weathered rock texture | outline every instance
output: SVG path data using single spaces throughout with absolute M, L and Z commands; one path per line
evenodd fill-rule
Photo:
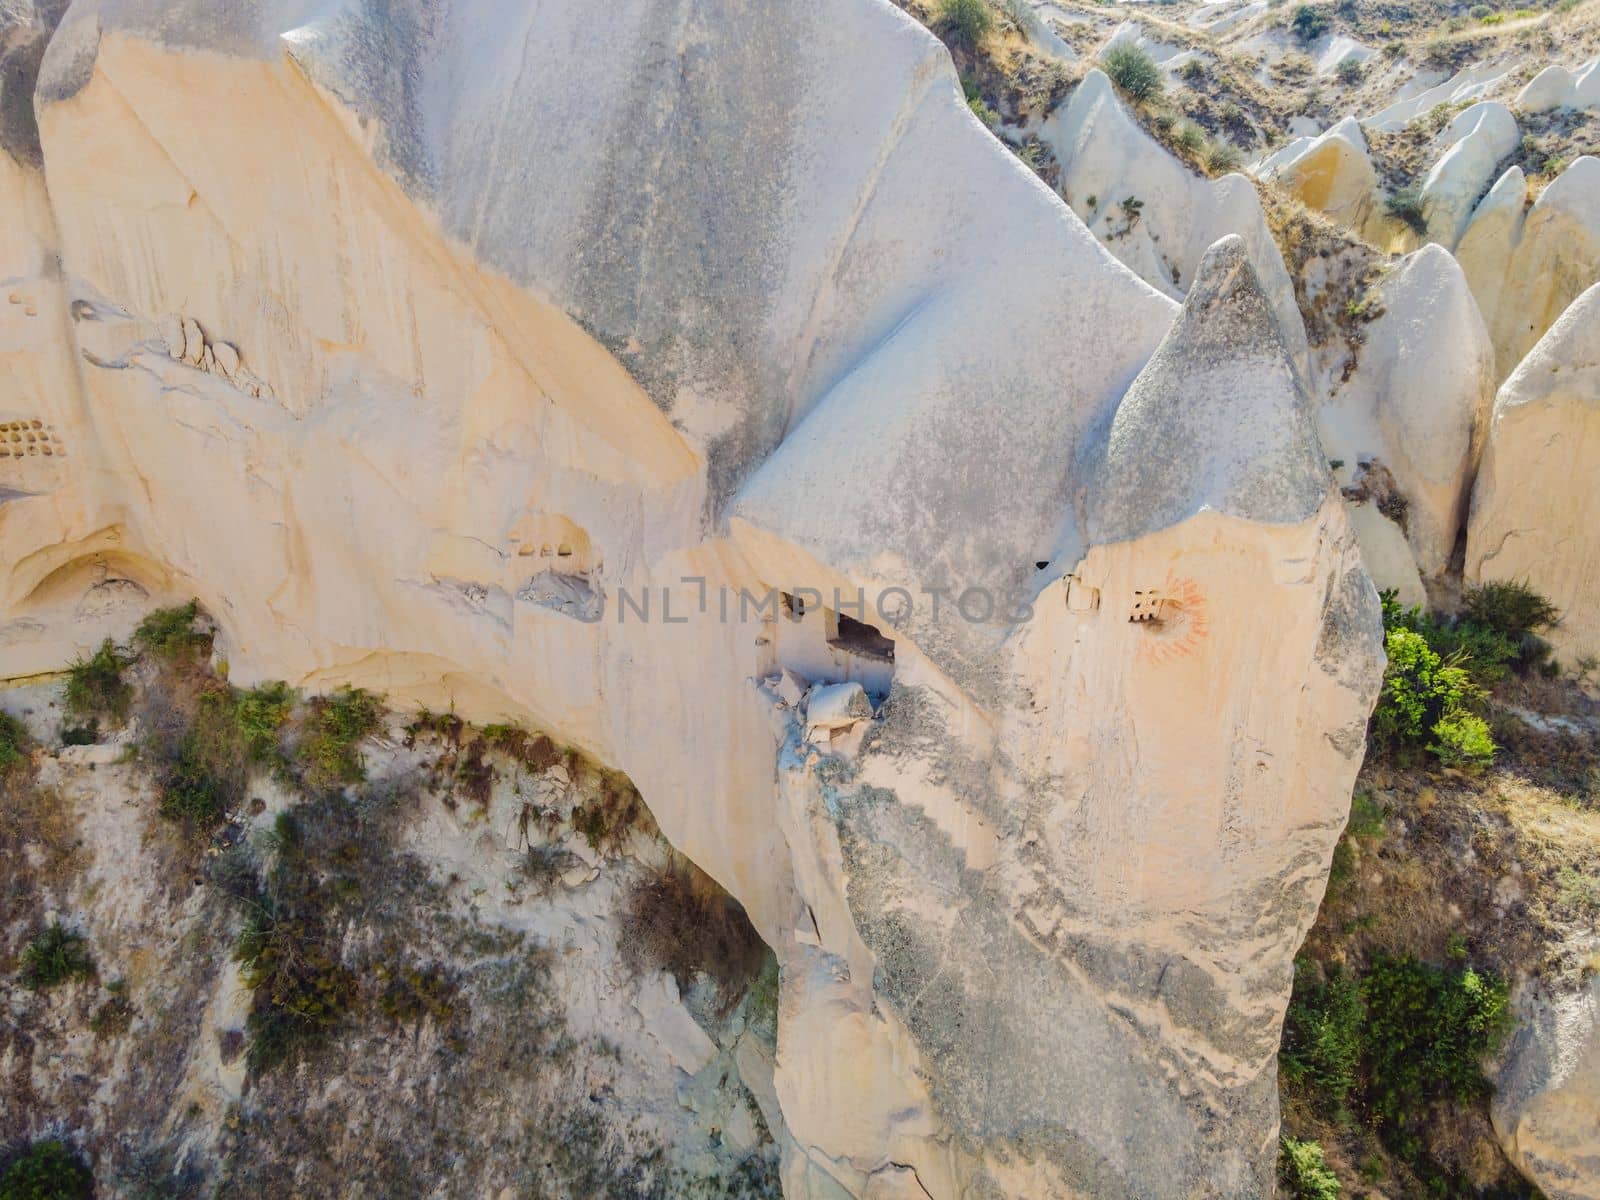
M 1600 547 L 1595 532 L 1600 526 L 1600 503 L 1593 489 L 1577 482 L 1592 480 L 1600 460 L 1600 288 L 1599 284 L 1585 292 L 1555 324 L 1499 390 L 1473 501 L 1466 557 L 1467 578 L 1480 581 L 1507 580 L 1527 582 L 1549 598 L 1564 615 L 1548 636 L 1563 661 L 1570 665 L 1600 652 Z M 1573 481 L 1577 486 L 1541 486 L 1557 481 Z
M 1473 212 L 1476 203 L 1488 187 L 1499 164 L 1517 147 L 1520 136 L 1516 120 L 1503 104 L 1482 101 L 1459 113 L 1435 143 L 1440 154 L 1422 184 L 1422 198 L 1429 239 L 1454 250 Z
M 1552 1200 L 1593 1200 L 1600 1195 L 1600 1007 L 1600 978 L 1591 977 L 1585 987 L 1553 994 L 1530 982 L 1513 998 L 1517 1030 L 1503 1054 L 1491 1111 L 1495 1129 L 1510 1160 Z
M 1279 327 L 1292 356 L 1303 365 L 1307 352 L 1304 327 L 1281 253 L 1273 240 L 1253 186 L 1243 175 L 1231 174 L 1215 180 L 1199 177 L 1142 130 L 1123 108 L 1107 75 L 1096 69 L 1087 75 L 1068 101 L 1045 121 L 1040 133 L 1062 167 L 1062 195 L 1112 254 L 1147 282 L 1171 297 L 1182 299 L 1193 282 L 1202 256 L 1218 239 L 1233 233 L 1243 238 L 1252 266 L 1267 292 Z M 1113 41 L 1137 43 L 1138 25 L 1124 24 Z
M 1514 102 L 1517 109 L 1536 113 L 1558 108 L 1592 109 L 1600 106 L 1600 57 L 1574 69 L 1558 64 L 1552 64 L 1544 69 L 1519 92 Z
M 1319 424 L 1326 453 L 1345 464 L 1340 476 L 1351 480 L 1355 490 L 1371 492 L 1376 482 L 1364 479 L 1375 462 L 1399 483 L 1405 506 L 1398 515 L 1416 572 L 1427 578 L 1442 577 L 1449 565 L 1466 518 L 1471 486 L 1494 392 L 1493 355 L 1485 328 L 1458 264 L 1440 245 L 1430 245 L 1402 259 L 1382 283 L 1383 315 L 1367 326 L 1359 364 L 1348 381 L 1337 383 L 1319 409 Z M 1364 553 L 1379 585 L 1403 588 L 1408 564 L 1390 567 L 1389 556 L 1358 523 Z
M 1309 207 L 1325 214 L 1352 230 L 1361 232 L 1373 221 L 1378 201 L 1378 184 L 1359 122 L 1349 117 L 1316 137 L 1297 137 L 1265 159 L 1256 170 L 1265 178 L 1272 179 Z
M 1343 819 L 1381 660 L 1375 599 L 1329 477 L 1280 314 L 1235 238 L 1197 264 L 1183 311 L 1111 258 L 1069 210 L 972 121 L 943 50 L 899 11 L 875 0 L 756 7 L 727 0 L 549 5 L 78 0 L 49 44 L 37 86 L 40 155 L 4 161 L 7 405 L 23 456 L 0 459 L 0 676 L 52 670 L 99 635 L 110 597 L 196 595 L 220 623 L 233 678 L 360 683 L 479 719 L 528 719 L 629 774 L 673 842 L 739 898 L 783 965 L 775 1092 L 783 1112 L 786 1194 L 1228 1197 L 1269 1193 L 1276 1150 L 1275 1052 L 1293 952 L 1312 916 Z M 829 692 L 826 720 L 805 720 L 814 686 L 854 681 L 874 702 Z
M 1524 208 L 1522 170 L 1511 167 L 1478 205 L 1456 251 L 1495 345 L 1498 378 L 1504 380 L 1581 292 L 1600 280 L 1600 159 L 1586 155 L 1576 160 L 1542 192 L 1531 208 Z

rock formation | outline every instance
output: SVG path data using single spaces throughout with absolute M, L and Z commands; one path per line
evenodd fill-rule
M 1376 532 L 1382 498 L 1374 496 L 1358 527 L 1369 568 L 1381 587 L 1396 587 L 1413 602 L 1420 602 L 1408 581 L 1415 573 L 1432 580 L 1446 573 L 1467 514 L 1468 499 L 1494 392 L 1493 352 L 1460 266 L 1440 245 L 1430 245 L 1403 258 L 1383 282 L 1383 315 L 1368 326 L 1359 366 L 1348 381 L 1335 385 L 1317 415 L 1327 455 L 1343 464 L 1340 474 L 1355 486 L 1345 491 L 1370 492 L 1375 485 L 1374 462 L 1399 485 L 1404 507 L 1394 511 L 1410 549 L 1410 563 L 1395 553 L 1392 534 Z
M 48 44 L 35 93 L 39 129 L 2 155 L 5 391 L 0 469 L 0 676 L 47 672 L 96 642 L 117 613 L 192 594 L 216 617 L 233 679 L 283 678 L 315 690 L 348 680 L 475 719 L 532 721 L 629 774 L 673 843 L 738 897 L 783 967 L 776 1068 L 787 1195 L 1235 1196 L 1268 1192 L 1276 1149 L 1275 1052 L 1294 950 L 1311 918 L 1346 809 L 1380 665 L 1375 598 L 1324 461 L 1297 368 L 1293 296 L 1266 235 L 1200 250 L 1220 230 L 1203 215 L 1173 225 L 1184 310 L 1117 264 L 1083 225 L 971 120 L 943 50 L 903 14 L 876 0 L 775 7 L 623 0 L 599 23 L 586 5 L 268 4 L 77 0 Z M 36 48 L 56 13 L 28 14 Z
M 1429 75 L 1420 73 L 1401 90 L 1400 96 L 1395 102 L 1376 113 L 1361 119 L 1362 124 L 1371 129 L 1389 132 L 1401 129 L 1410 122 L 1431 112 L 1441 105 L 1462 105 L 1478 101 L 1511 76 L 1516 64 L 1507 62 L 1487 62 L 1466 67 L 1442 80 L 1443 71 Z
M 1591 977 L 1585 986 L 1557 994 L 1530 982 L 1515 997 L 1517 1031 L 1502 1058 L 1492 1110 L 1494 1127 L 1509 1158 L 1552 1200 L 1593 1200 L 1600 1195 L 1600 1149 L 1595 1130 L 1600 1127 L 1600 978 Z
M 1473 498 L 1467 545 L 1466 574 L 1472 581 L 1509 580 L 1529 583 L 1549 598 L 1564 616 L 1548 638 L 1568 666 L 1600 652 L 1596 581 L 1600 565 L 1594 532 L 1600 517 L 1591 489 L 1529 486 L 1533 480 L 1586 480 L 1592 477 L 1600 409 L 1600 288 L 1599 284 L 1583 294 L 1550 329 L 1499 390 Z
M 1307 353 L 1303 323 L 1282 257 L 1266 225 L 1259 198 L 1245 176 L 1232 174 L 1213 180 L 1197 176 L 1143 131 L 1124 109 L 1105 73 L 1092 69 L 1067 102 L 1051 114 L 1041 128 L 1041 139 L 1052 149 L 1062 170 L 1062 195 L 1117 259 L 1164 294 L 1181 299 L 1193 282 L 1201 258 L 1212 244 L 1229 233 L 1243 237 L 1253 268 L 1269 295 L 1281 332 L 1296 362 L 1304 364 Z M 1133 42 L 1139 27 L 1131 23 L 1119 27 L 1120 40 Z
M 1574 70 L 1560 64 L 1551 64 L 1538 73 L 1516 96 L 1513 104 L 1519 110 L 1531 113 L 1537 113 L 1559 108 L 1592 109 L 1600 106 L 1600 58 L 1596 58 Z
M 1488 187 L 1497 166 L 1517 147 L 1520 137 L 1516 120 L 1504 105 L 1482 101 L 1459 113 L 1436 142 L 1441 154 L 1422 183 L 1422 196 L 1429 240 L 1454 250 L 1478 201 Z
M 1358 121 L 1347 117 L 1319 136 L 1296 138 L 1265 159 L 1256 170 L 1262 177 L 1274 180 L 1308 207 L 1321 212 L 1350 229 L 1358 232 L 1368 227 L 1373 218 L 1378 198 L 1377 180 Z
M 1600 159 L 1586 155 L 1575 160 L 1539 196 L 1530 209 L 1523 206 L 1521 169 L 1511 167 L 1479 204 L 1461 240 L 1458 254 L 1496 350 L 1497 376 L 1503 381 L 1581 292 L 1600 279 Z

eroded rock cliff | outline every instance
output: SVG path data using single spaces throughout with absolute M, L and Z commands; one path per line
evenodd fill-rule
M 283 678 L 314 691 L 349 681 L 478 721 L 526 720 L 629 775 L 672 844 L 734 894 L 777 957 L 782 977 L 773 1082 L 785 1194 L 1215 1197 L 1267 1194 L 1276 1153 L 1275 1048 L 1295 950 L 1312 918 L 1361 754 L 1381 660 L 1376 601 L 1317 437 L 1279 279 L 1265 291 L 1239 238 L 1210 249 L 1176 304 L 1118 264 L 1059 200 L 974 123 L 941 47 L 903 14 L 875 0 L 782 6 L 626 0 L 597 21 L 588 6 L 77 0 L 48 41 L 34 89 L 38 134 L 3 158 L 5 440 L 0 466 L 0 676 L 49 673 L 162 599 L 199 597 L 234 681 Z M 39 11 L 7 34 L 40 45 L 57 13 Z

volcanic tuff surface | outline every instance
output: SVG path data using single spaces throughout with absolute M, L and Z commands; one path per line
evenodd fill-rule
M 1485 430 L 1496 359 L 1521 343 L 1478 315 L 1482 273 L 1433 246 L 1399 261 L 1359 363 L 1307 319 L 1371 248 L 1287 264 L 1248 179 L 1200 180 L 1139 127 L 1097 71 L 1036 130 L 1062 166 L 1059 195 L 976 121 L 943 45 L 884 0 L 755 5 L 737 1 L 575 3 L 78 0 L 4 7 L 0 263 L 0 671 L 12 709 L 37 722 L 50 703 L 29 687 L 160 606 L 194 597 L 216 623 L 214 667 L 236 686 L 282 678 L 311 694 L 350 684 L 490 728 L 533 726 L 632 780 L 665 840 L 734 897 L 778 962 L 774 1044 L 750 1001 L 720 1006 L 659 972 L 628 983 L 615 1068 L 587 1042 L 580 1061 L 594 1109 L 550 1110 L 639 1157 L 620 1194 L 675 1194 L 688 1170 L 799 1196 L 1229 1197 L 1271 1194 L 1279 1128 L 1275 1060 L 1294 954 L 1314 916 L 1347 809 L 1384 660 L 1374 573 L 1420 590 L 1448 571 L 1485 439 L 1502 462 L 1521 454 L 1512 411 L 1566 402 L 1510 378 Z M 495 892 L 518 810 L 501 760 L 480 820 L 397 807 L 406 859 L 517 946 L 565 944 L 568 958 L 539 976 L 548 1003 L 591 1007 L 615 976 L 624 884 L 671 858 L 644 838 L 618 864 L 570 863 L 550 910 L 461 897 L 463 877 Z M 183 1074 L 200 1107 L 175 1154 L 196 1164 L 275 1093 L 206 1059 Z M 508 1158 L 418 1186 L 496 1191 L 555 1185 Z M 1409 525 L 1350 495 L 1379 467 L 1412 499 Z M 78 882 L 46 894 L 87 921 L 114 919 Z M 64 749 L 38 768 L 84 805 L 79 763 Z M 379 776 L 411 768 L 397 725 L 373 752 Z M 346 942 L 404 934 L 391 913 L 362 912 Z M 190 996 L 198 1029 L 232 1029 L 238 1014 Z M 47 1129 L 47 1106 L 4 1115 L 7 1138 Z M 1045 12 L 1029 26 L 1057 58 L 1075 53 Z M 1530 360 L 1582 350 L 1558 321 Z M 475 1012 L 501 1014 L 504 996 L 468 972 Z M 1271 166 L 1278 178 L 1309 179 L 1310 145 Z M 418 945 L 469 961 L 453 926 Z M 1327 190 L 1364 223 L 1361 183 Z M 22 1053 L 42 1094 L 58 1068 Z M 669 1162 L 648 1157 L 648 1139 L 688 1148 Z M 543 850 L 579 853 L 573 827 Z M 244 823 L 261 835 L 281 796 Z M 426 1087 L 398 1055 L 389 1076 Z M 1145 188 L 1149 209 L 1108 207 Z

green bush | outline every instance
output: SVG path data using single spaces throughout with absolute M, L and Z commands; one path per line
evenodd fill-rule
M 1450 966 L 1439 967 L 1408 957 L 1379 957 L 1358 976 L 1297 961 L 1294 992 L 1286 1016 L 1279 1064 L 1285 1087 L 1324 1116 L 1343 1124 L 1354 1118 L 1375 1131 L 1389 1148 L 1420 1169 L 1427 1166 L 1418 1132 L 1431 1107 L 1438 1102 L 1469 1102 L 1486 1096 L 1490 1087 L 1482 1072 L 1482 1059 L 1496 1047 L 1507 1026 L 1507 989 L 1505 983 L 1466 964 L 1466 944 L 1452 938 Z
M 86 938 L 82 934 L 54 922 L 41 931 L 27 944 L 21 955 L 21 980 L 25 987 L 36 990 L 48 989 L 73 979 L 93 976 L 95 968 Z
M 1199 156 L 1206 144 L 1205 132 L 1197 125 L 1190 121 L 1182 121 L 1177 124 L 1172 134 L 1173 146 L 1181 153 L 1194 157 Z
M 1335 970 L 1323 978 L 1316 965 L 1302 958 L 1295 964 L 1295 987 L 1285 1019 L 1280 1065 L 1287 1082 L 1305 1090 L 1318 1109 L 1331 1116 L 1342 1115 L 1356 1082 L 1362 1047 L 1361 1036 L 1365 1012 L 1360 981 Z
M 980 121 L 987 126 L 993 126 L 998 119 L 998 113 L 986 103 L 976 86 L 969 82 L 963 82 L 963 92 L 969 108 Z
M 198 602 L 192 600 L 186 605 L 156 610 L 145 617 L 136 629 L 133 636 L 134 643 L 168 659 L 201 652 L 209 652 L 212 642 L 212 634 L 193 628 L 199 614 Z
M 1511 645 L 1500 635 L 1468 621 L 1448 622 L 1414 609 L 1401 610 L 1392 591 L 1381 596 L 1388 663 L 1371 727 L 1373 740 L 1383 750 L 1406 753 L 1423 748 L 1449 766 L 1474 766 L 1491 761 L 1496 750 L 1486 722 L 1473 709 L 1484 696 L 1484 686 L 1505 673 L 1504 659 Z
M 1395 748 L 1424 745 L 1442 718 L 1458 712 L 1479 694 L 1466 669 L 1445 663 L 1422 634 L 1406 628 L 1392 628 L 1386 633 L 1387 667 L 1373 721 L 1374 738 L 1383 746 Z
M 1483 1097 L 1490 1088 L 1482 1073 L 1481 1062 L 1503 1036 L 1508 1020 L 1506 983 L 1467 966 L 1447 970 L 1403 956 L 1376 961 L 1362 981 L 1367 1014 L 1363 1037 L 1367 1070 L 1366 1101 L 1383 1139 L 1404 1155 L 1414 1156 L 1419 1148 L 1412 1126 L 1434 1099 L 1467 1100 Z
M 1352 86 L 1358 83 L 1364 78 L 1365 68 L 1362 61 L 1352 56 L 1341 61 L 1336 68 L 1336 76 L 1340 82 L 1348 86 Z
M 191 833 L 208 834 L 224 821 L 229 805 L 229 790 L 225 782 L 213 773 L 204 759 L 204 752 L 192 733 L 185 740 L 173 773 L 162 789 L 159 811 L 164 818 L 182 823 Z
M 133 690 L 123 677 L 123 672 L 130 660 L 108 637 L 91 657 L 77 659 L 69 666 L 63 706 L 69 715 L 81 718 L 104 716 L 120 721 L 126 717 Z
M 1334 1173 L 1326 1165 L 1322 1147 L 1315 1141 L 1301 1141 L 1285 1136 L 1280 1142 L 1279 1172 L 1286 1194 L 1294 1200 L 1334 1200 L 1341 1195 L 1340 1185 Z
M 1392 217 L 1404 223 L 1420 235 L 1426 235 L 1428 227 L 1420 184 L 1413 183 L 1398 189 L 1387 197 L 1384 210 Z
M 0 1200 L 88 1200 L 93 1196 L 94 1186 L 92 1173 L 69 1147 L 57 1138 L 35 1141 L 0 1174 Z
M 1304 44 L 1310 44 L 1327 33 L 1331 27 L 1330 18 L 1324 10 L 1310 4 L 1302 4 L 1294 12 L 1290 25 L 1295 36 Z
M 1225 141 L 1215 141 L 1208 145 L 1201 161 L 1208 175 L 1219 176 L 1238 170 L 1243 164 L 1243 155 L 1234 145 Z
M 27 742 L 27 732 L 21 722 L 7 713 L 0 711 L 0 775 L 25 758 L 24 748 Z
M 969 48 L 975 48 L 990 31 L 993 24 L 993 13 L 986 0 L 940 0 L 937 20 L 939 25 Z
M 234 957 L 241 965 L 241 979 L 254 995 L 245 1026 L 249 1040 L 248 1063 L 254 1071 L 267 1071 L 293 1060 L 321 1043 L 344 1019 L 359 997 L 356 977 L 339 959 L 336 940 L 321 926 L 319 896 L 293 910 L 263 897 L 252 911 L 236 943 Z
M 1433 727 L 1433 739 L 1426 748 L 1448 767 L 1475 767 L 1492 762 L 1497 749 L 1486 721 L 1480 716 L 1459 709 L 1443 714 Z
M 1520 585 L 1492 585 L 1467 590 L 1461 615 L 1451 618 L 1422 612 L 1420 608 L 1401 610 L 1391 591 L 1383 594 L 1385 628 L 1404 628 L 1420 634 L 1441 658 L 1466 670 L 1474 684 L 1487 689 L 1513 672 L 1543 666 L 1550 654 L 1550 646 L 1534 632 L 1555 623 L 1556 613 L 1544 598 Z
M 287 723 L 297 699 L 295 692 L 281 681 L 263 684 L 239 696 L 234 707 L 236 725 L 250 759 L 255 762 L 270 762 L 277 758 L 279 732 Z
M 238 726 L 236 694 L 224 685 L 212 683 L 198 694 L 194 717 L 178 744 L 162 784 L 160 815 L 183 824 L 190 834 L 205 835 L 214 831 L 241 800 L 246 783 L 247 750 Z
M 306 784 L 315 790 L 324 791 L 359 782 L 366 777 L 358 746 L 362 741 L 377 731 L 381 724 L 382 704 L 378 697 L 361 689 L 347 687 L 312 701 L 297 753 Z
M 1102 55 L 1101 65 L 1110 80 L 1119 90 L 1136 103 L 1150 103 L 1162 94 L 1164 85 L 1161 71 L 1148 53 L 1136 45 L 1124 43 L 1113 46 Z
M 1468 588 L 1463 599 L 1463 611 L 1465 619 L 1518 643 L 1525 643 L 1527 639 L 1559 623 L 1561 613 L 1548 600 L 1526 584 L 1519 582 L 1493 582 Z

